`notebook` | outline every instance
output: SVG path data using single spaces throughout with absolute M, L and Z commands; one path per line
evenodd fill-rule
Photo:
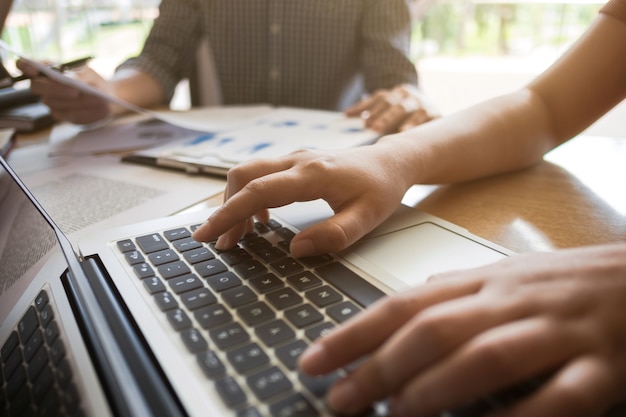
M 510 252 L 431 215 L 405 207 L 346 253 L 295 260 L 287 255 L 288 242 L 299 229 L 330 214 L 323 202 L 302 203 L 274 210 L 269 224 L 255 224 L 255 233 L 246 236 L 234 250 L 221 252 L 192 240 L 189 234 L 209 215 L 209 211 L 189 213 L 98 232 L 76 244 L 79 253 L 75 253 L 70 242 L 0 157 L 0 376 L 0 415 L 137 416 L 330 416 L 322 398 L 331 383 L 342 376 L 343 371 L 316 378 L 297 373 L 296 361 L 306 346 L 386 294 L 420 284 L 434 271 L 479 265 L 503 258 Z

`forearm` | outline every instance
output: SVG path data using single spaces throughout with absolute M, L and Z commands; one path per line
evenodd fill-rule
M 378 145 L 390 144 L 389 150 L 396 149 L 398 161 L 403 173 L 416 184 L 437 184 L 458 182 L 524 168 L 537 163 L 545 153 L 559 144 L 552 134 L 548 113 L 541 99 L 529 90 L 525 89 L 515 93 L 493 99 L 446 117 L 432 121 L 405 132 L 382 139 Z
M 164 104 L 164 93 L 162 88 L 154 78 L 143 72 L 129 68 L 118 71 L 110 82 L 111 89 L 111 93 L 115 96 L 123 100 L 143 108 L 149 108 Z M 113 104 L 112 109 L 113 114 L 120 114 L 127 110 L 119 106 Z

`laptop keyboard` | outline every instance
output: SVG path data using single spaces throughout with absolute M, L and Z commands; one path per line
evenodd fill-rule
M 326 413 L 322 400 L 329 386 L 341 376 L 340 372 L 321 377 L 312 377 L 296 372 L 297 359 L 309 344 L 384 295 L 381 291 L 341 264 L 331 254 L 296 260 L 288 255 L 288 246 L 295 232 L 272 219 L 268 224 L 255 223 L 255 232 L 244 237 L 233 250 L 217 251 L 213 243 L 203 244 L 192 239 L 191 234 L 197 225 L 142 236 L 117 242 L 118 249 L 174 330 L 178 332 L 183 342 L 226 405 L 239 417 L 267 415 L 284 417 L 295 416 L 317 416 Z
M 67 357 L 63 338 L 55 317 L 51 301 L 46 290 L 42 290 L 33 302 L 1 348 L 0 375 L 0 416 L 83 416 L 80 397 L 73 380 L 73 372 Z

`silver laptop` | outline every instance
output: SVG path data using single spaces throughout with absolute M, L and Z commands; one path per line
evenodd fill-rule
M 346 253 L 295 260 L 288 256 L 288 242 L 299 228 L 330 214 L 320 201 L 275 210 L 270 224 L 256 224 L 256 232 L 245 237 L 234 250 L 223 252 L 189 238 L 192 231 L 208 216 L 208 212 L 192 213 L 101 232 L 77 244 L 81 253 L 75 253 L 70 243 L 2 158 L 0 161 L 0 415 L 137 416 L 307 416 L 330 415 L 322 400 L 329 385 L 342 376 L 342 371 L 316 379 L 297 372 L 297 357 L 311 343 L 386 294 L 423 283 L 432 272 L 489 263 L 507 256 L 509 252 L 442 220 L 413 209 L 404 208 Z

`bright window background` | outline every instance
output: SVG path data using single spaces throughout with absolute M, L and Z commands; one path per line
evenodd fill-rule
M 67 61 L 89 55 L 95 58 L 90 64 L 105 76 L 111 75 L 116 67 L 125 59 L 138 53 L 157 13 L 159 0 L 14 0 L 13 8 L 6 23 L 2 38 L 16 48 L 33 58 L 55 62 Z
M 547 67 L 582 34 L 603 4 L 604 0 L 448 0 L 418 0 L 413 3 L 415 16 L 412 55 L 419 70 L 421 87 L 437 102 L 442 113 L 447 114 L 490 97 L 512 91 L 522 86 Z M 139 52 L 158 10 L 159 0 L 14 0 L 14 6 L 2 35 L 3 39 L 30 56 L 38 59 L 59 62 L 93 54 L 92 67 L 106 77 L 112 74 L 118 64 Z M 622 104 L 592 128 L 590 133 L 626 136 L 626 105 Z M 174 100 L 174 107 L 183 108 L 189 105 L 188 93 L 183 82 Z

